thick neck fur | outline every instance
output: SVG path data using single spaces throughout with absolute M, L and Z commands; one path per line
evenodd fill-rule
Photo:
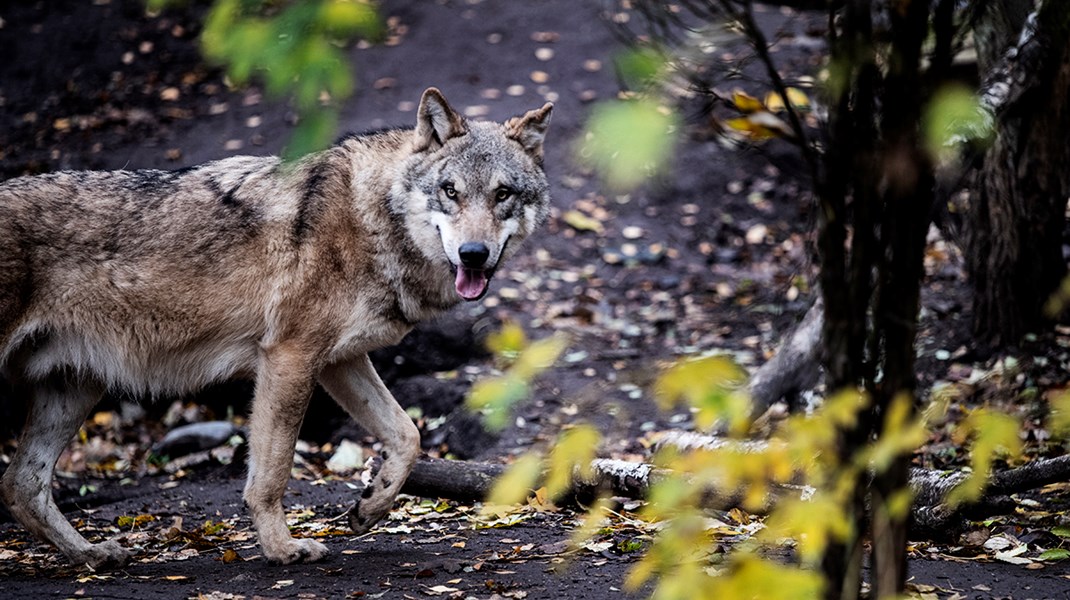
M 421 218 L 400 205 L 392 196 L 412 156 L 410 130 L 401 130 L 348 139 L 337 146 L 317 155 L 300 166 L 308 190 L 317 192 L 307 205 L 299 205 L 295 222 L 295 232 L 304 227 L 314 230 L 308 241 L 316 240 L 303 251 L 303 262 L 325 272 L 324 288 L 338 287 L 337 277 L 360 281 L 363 289 L 350 289 L 353 294 L 368 295 L 368 283 L 377 288 L 370 293 L 381 298 L 383 313 L 409 326 L 438 314 L 460 302 L 452 285 L 453 277 L 446 259 L 429 256 L 419 248 L 411 233 L 422 225 L 412 220 Z

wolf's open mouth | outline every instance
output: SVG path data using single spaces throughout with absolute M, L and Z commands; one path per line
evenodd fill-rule
M 455 288 L 459 295 L 463 298 L 470 301 L 478 300 L 484 296 L 487 291 L 490 278 L 493 274 L 493 271 L 482 269 L 475 269 L 462 266 L 457 266 L 456 271 Z

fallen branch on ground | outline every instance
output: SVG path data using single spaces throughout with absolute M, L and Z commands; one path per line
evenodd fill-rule
M 506 465 L 437 459 L 420 459 L 402 489 L 403 493 L 416 496 L 444 498 L 467 502 L 481 500 L 486 497 L 496 479 L 508 469 Z M 966 478 L 966 473 L 911 469 L 910 484 L 915 493 L 913 516 L 919 531 L 946 536 L 958 530 L 965 516 L 978 512 L 967 507 L 951 507 L 945 503 L 948 492 Z M 577 478 L 573 485 L 573 496 L 580 498 L 592 498 L 600 491 L 627 498 L 642 499 L 647 497 L 653 485 L 671 475 L 670 471 L 649 464 L 605 459 L 592 461 L 594 477 L 590 479 Z M 1049 459 L 1038 459 L 1026 465 L 993 475 L 982 500 L 974 508 L 1001 510 L 1006 508 L 1005 496 L 1070 479 L 1070 455 Z M 745 451 L 761 451 L 764 442 L 731 440 L 687 432 L 668 432 L 658 446 L 672 446 L 683 450 L 700 448 L 715 449 L 737 444 Z M 725 509 L 738 505 L 741 496 L 737 493 L 720 490 L 709 490 L 703 495 L 702 504 L 708 508 Z M 806 497 L 811 489 L 801 485 L 782 485 L 772 487 L 770 505 L 787 496 Z
M 790 397 L 800 392 L 813 388 L 817 383 L 821 374 L 821 339 L 824 316 L 824 309 L 821 295 L 817 293 L 817 299 L 794 329 L 786 336 L 773 357 L 756 370 L 751 377 L 748 389 L 752 404 L 752 417 L 758 417 L 783 398 Z

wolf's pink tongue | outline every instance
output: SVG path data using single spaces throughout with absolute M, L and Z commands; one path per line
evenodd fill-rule
M 456 289 L 459 295 L 467 300 L 477 300 L 486 290 L 488 282 L 484 270 L 480 269 L 472 269 L 461 266 L 457 270 L 455 285 Z

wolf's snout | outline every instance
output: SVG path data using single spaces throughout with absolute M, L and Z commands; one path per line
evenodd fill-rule
M 465 267 L 476 269 L 484 267 L 489 257 L 490 252 L 487 246 L 481 242 L 466 242 L 459 247 L 459 255 L 462 265 Z
M 465 242 L 459 247 L 458 252 L 461 264 L 457 269 L 455 283 L 458 294 L 466 300 L 477 300 L 483 297 L 487 290 L 489 279 L 493 272 L 493 268 L 488 269 L 487 264 L 490 254 L 489 248 L 483 242 Z

